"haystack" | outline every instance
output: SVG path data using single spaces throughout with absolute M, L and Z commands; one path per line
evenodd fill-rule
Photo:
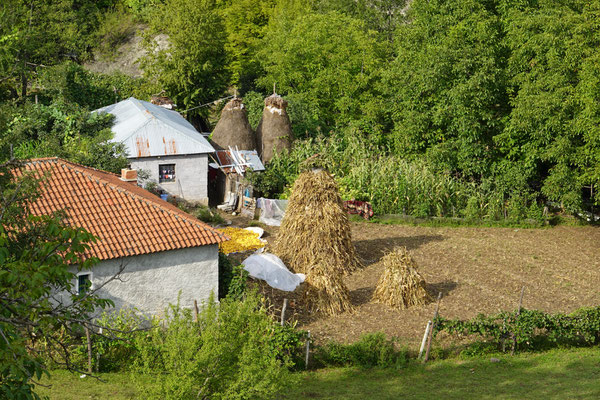
M 240 98 L 234 98 L 227 103 L 221 112 L 221 116 L 212 134 L 212 145 L 218 150 L 228 150 L 231 145 L 232 149 L 236 147 L 240 150 L 256 150 L 256 144 L 255 135 L 248 121 L 246 109 Z
M 386 304 L 394 308 L 405 309 L 411 306 L 427 304 L 431 299 L 426 290 L 425 282 L 422 276 L 416 271 L 416 264 L 405 247 L 401 247 L 385 255 L 382 259 L 385 270 L 379 281 L 373 296 L 373 301 Z
M 263 110 L 263 114 L 256 130 L 256 134 L 257 150 L 264 164 L 271 160 L 276 151 L 280 152 L 285 149 L 290 150 L 293 137 L 289 117 L 286 110 L 288 103 L 280 95 L 274 94 L 265 99 L 265 106 Z
M 295 182 L 281 226 L 272 250 L 295 272 L 304 273 L 309 287 L 307 293 L 307 302 L 311 308 L 328 314 L 334 314 L 351 309 L 348 292 L 343 282 L 343 275 L 351 272 L 360 266 L 351 238 L 350 228 L 347 215 L 344 211 L 337 185 L 331 175 L 323 170 L 316 169 L 302 173 Z
M 360 266 L 354 247 L 351 241 L 351 233 L 347 215 L 343 207 L 336 182 L 328 172 L 320 169 L 314 169 L 300 174 L 294 184 L 285 214 L 272 250 L 295 272 L 310 275 L 310 267 L 317 265 L 326 264 L 331 266 L 339 274 L 348 274 Z

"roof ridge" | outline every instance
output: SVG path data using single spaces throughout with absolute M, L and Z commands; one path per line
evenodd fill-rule
M 151 206 L 155 206 L 166 212 L 166 213 L 175 217 L 180 217 L 184 220 L 189 223 L 203 228 L 207 227 L 215 231 L 220 237 L 227 237 L 221 233 L 221 232 L 204 222 L 157 197 L 148 192 L 148 194 L 157 198 L 155 199 L 147 198 L 136 193 L 129 189 L 126 185 L 133 185 L 123 181 L 123 186 L 119 186 L 105 179 L 101 176 L 90 174 L 87 169 L 104 174 L 108 174 L 118 178 L 120 175 L 90 167 L 85 166 L 57 157 L 56 157 L 41 161 L 53 161 L 58 164 L 61 163 L 67 167 L 75 169 L 89 178 L 101 180 L 104 184 L 108 185 L 111 189 L 119 191 L 119 189 L 125 190 L 133 197 Z M 170 206 L 166 207 L 161 202 L 167 203 Z M 133 188 L 139 188 L 136 184 Z M 146 189 L 140 188 L 142 190 Z

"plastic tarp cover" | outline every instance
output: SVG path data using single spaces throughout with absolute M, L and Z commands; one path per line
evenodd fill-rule
M 288 200 L 269 199 L 263 198 L 259 198 L 257 202 L 257 207 L 261 209 L 260 217 L 259 218 L 259 222 L 263 223 L 270 226 L 280 226 L 288 204 Z
M 284 291 L 290 292 L 295 290 L 297 286 L 305 280 L 305 274 L 295 274 L 288 270 L 284 264 L 276 255 L 269 253 L 261 253 L 259 254 L 254 254 L 245 259 L 242 264 L 251 277 L 258 279 L 264 280 L 272 287 Z

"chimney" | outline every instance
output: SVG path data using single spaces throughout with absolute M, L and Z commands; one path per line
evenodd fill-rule
M 131 169 L 121 169 L 121 180 L 127 182 L 133 182 L 137 183 L 137 170 Z

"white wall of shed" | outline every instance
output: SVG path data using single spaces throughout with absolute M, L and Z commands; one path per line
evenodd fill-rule
M 126 266 L 119 278 L 109 282 L 96 293 L 101 297 L 112 300 L 115 304 L 115 309 L 135 307 L 145 315 L 163 315 L 166 307 L 170 304 L 176 304 L 179 296 L 180 306 L 192 309 L 195 299 L 199 305 L 208 300 L 212 290 L 216 299 L 218 295 L 218 245 L 208 245 L 198 247 L 160 252 L 156 253 L 103 261 L 93 267 L 92 286 L 97 288 L 117 273 L 122 265 Z
M 192 155 L 164 156 L 160 157 L 147 157 L 130 159 L 132 169 L 140 170 L 140 169 L 150 172 L 149 180 L 156 182 L 162 190 L 170 194 L 184 199 L 190 201 L 208 205 L 208 154 L 194 154 Z M 175 181 L 159 183 L 159 165 L 164 164 L 175 164 Z

